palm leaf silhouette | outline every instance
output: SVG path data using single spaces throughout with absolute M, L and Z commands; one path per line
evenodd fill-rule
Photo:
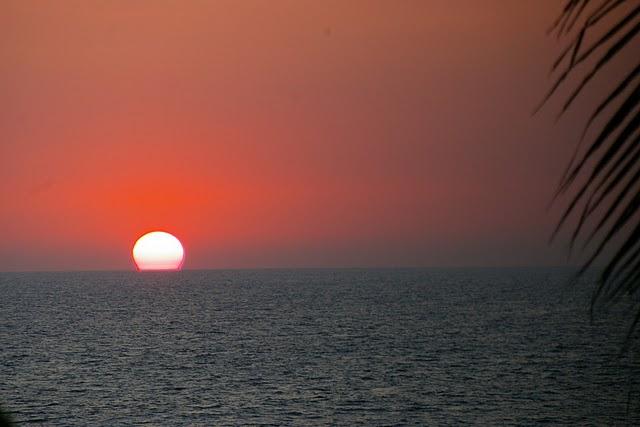
M 9 427 L 13 426 L 13 424 L 8 414 L 5 414 L 0 408 L 0 427 Z
M 572 37 L 554 62 L 551 71 L 556 77 L 549 91 L 536 111 L 573 77 L 578 79 L 562 106 L 558 118 L 565 113 L 584 90 L 618 58 L 631 58 L 631 66 L 619 78 L 618 84 L 596 107 L 587 120 L 579 142 L 558 186 L 554 199 L 572 193 L 552 235 L 552 239 L 566 226 L 569 219 L 577 217 L 577 222 L 572 231 L 570 241 L 571 250 L 582 239 L 582 250 L 591 250 L 577 276 L 582 274 L 597 263 L 604 262 L 591 303 L 592 314 L 596 305 L 613 303 L 628 295 L 635 295 L 640 289 L 640 161 L 640 36 L 640 2 L 636 0 L 566 0 L 563 10 L 548 31 L 558 38 Z M 640 321 L 640 304 L 637 303 L 628 338 Z M 586 147 L 581 146 L 590 131 L 595 131 L 595 136 Z M 602 123 L 598 129 L 592 129 L 596 123 Z M 587 44 L 589 38 L 595 39 Z

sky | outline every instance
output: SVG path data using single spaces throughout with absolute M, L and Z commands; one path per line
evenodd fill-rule
M 547 208 L 579 132 L 574 123 L 588 111 L 580 106 L 554 126 L 555 104 L 534 117 L 530 114 L 551 84 L 548 69 L 563 43 L 544 33 L 562 8 L 559 1 L 284 1 L 55 1 L 7 0 L 0 7 L 0 130 L 0 270 L 53 270 L 134 269 L 130 251 L 137 237 L 156 228 L 177 235 L 186 249 L 185 268 L 558 265 L 565 262 L 565 246 L 547 244 L 559 210 Z

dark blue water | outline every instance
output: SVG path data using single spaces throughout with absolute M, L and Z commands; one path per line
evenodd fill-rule
M 615 312 L 590 326 L 586 309 L 589 297 L 587 290 L 562 292 L 569 274 L 560 270 L 333 270 L 189 271 L 173 273 L 92 272 L 88 273 L 0 273 L 0 403 L 21 425 L 38 422 L 48 425 L 172 425 L 311 424 L 327 425 L 470 424 L 632 425 L 640 423 L 640 388 L 628 380 L 632 371 L 628 360 L 617 356 L 626 325 Z

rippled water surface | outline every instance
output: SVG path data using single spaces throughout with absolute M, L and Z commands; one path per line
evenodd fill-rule
M 0 404 L 21 424 L 39 422 L 48 425 L 186 425 L 297 424 L 385 425 L 492 424 L 639 424 L 640 388 L 629 381 L 631 370 L 627 359 L 616 357 L 625 324 L 611 319 L 590 325 L 587 317 L 588 293 L 572 291 L 562 295 L 568 273 L 558 270 L 315 270 L 187 271 L 174 273 L 89 272 L 85 273 L 0 273 Z

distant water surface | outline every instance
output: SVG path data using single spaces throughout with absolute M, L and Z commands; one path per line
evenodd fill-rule
M 105 425 L 195 425 L 289 424 L 322 425 L 473 424 L 640 425 L 640 387 L 629 381 L 632 373 L 628 360 L 617 356 L 626 325 L 616 313 L 591 325 L 587 317 L 588 290 L 563 292 L 568 276 L 567 271 L 522 269 L 390 270 L 308 270 L 186 271 L 174 273 L 96 272 L 56 273 L 0 273 L 0 403 L 21 424 L 39 423 L 64 426 Z

